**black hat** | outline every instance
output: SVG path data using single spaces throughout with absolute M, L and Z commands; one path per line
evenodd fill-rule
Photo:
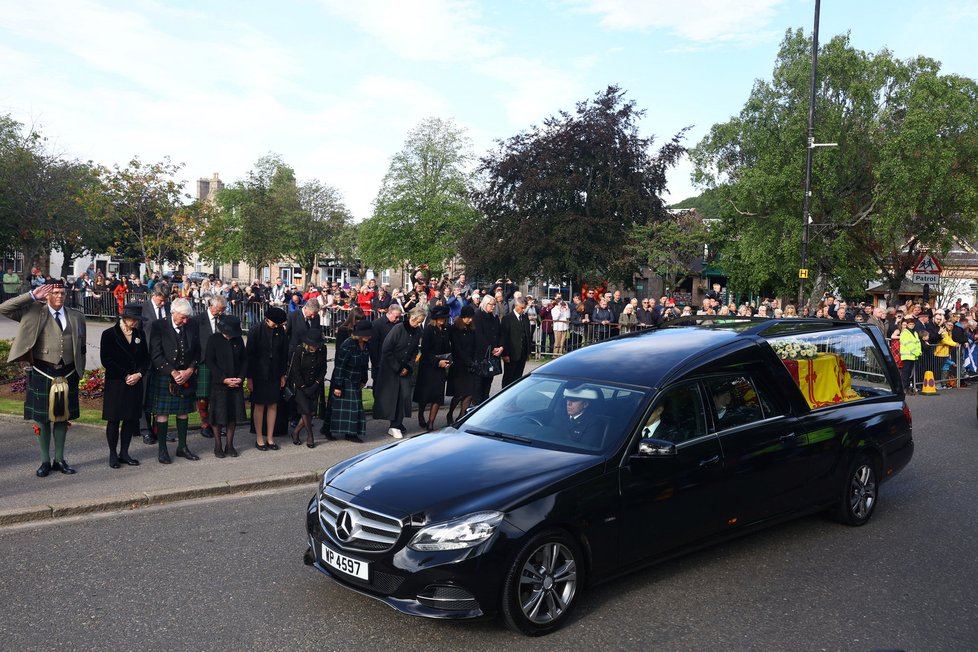
M 65 284 L 63 279 L 58 278 L 58 279 L 51 278 L 46 281 L 46 284 L 51 286 L 52 288 L 63 289 L 65 288 Z
M 281 308 L 273 306 L 266 309 L 265 315 L 265 319 L 269 320 L 279 325 L 284 324 L 287 320 L 287 313 Z
M 372 324 L 367 320 L 363 320 L 356 323 L 353 328 L 352 335 L 357 336 L 372 335 L 373 331 Z
M 431 320 L 446 319 L 449 317 L 450 312 L 448 307 L 444 305 L 435 305 L 430 309 L 429 317 Z
M 142 319 L 142 305 L 138 303 L 127 303 L 123 308 L 122 317 L 125 318 Z
M 218 331 L 223 335 L 233 338 L 234 337 L 242 337 L 242 332 L 241 321 L 237 316 L 231 315 L 226 315 L 217 322 Z
M 324 339 L 320 328 L 311 328 L 307 330 L 302 339 L 303 344 L 311 346 L 320 346 L 324 344 Z
M 468 303 L 461 308 L 460 317 L 474 317 L 476 313 L 475 305 Z

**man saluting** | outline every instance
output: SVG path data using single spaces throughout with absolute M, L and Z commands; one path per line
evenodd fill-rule
M 68 475 L 76 472 L 64 459 L 64 449 L 69 419 L 77 419 L 79 415 L 78 385 L 85 371 L 86 341 L 87 327 L 83 313 L 64 306 L 66 289 L 63 281 L 55 281 L 35 288 L 0 304 L 0 314 L 21 323 L 8 356 L 10 362 L 28 361 L 33 365 L 28 373 L 27 392 L 24 408 L 24 419 L 36 421 L 42 463 L 35 473 L 39 477 L 46 477 L 52 469 Z M 53 433 L 55 445 L 53 464 L 50 453 L 50 443 Z

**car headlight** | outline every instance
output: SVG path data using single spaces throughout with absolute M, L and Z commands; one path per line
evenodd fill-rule
M 439 551 L 463 549 L 473 547 L 482 543 L 490 538 L 494 533 L 504 517 L 503 513 L 495 511 L 484 511 L 470 514 L 441 523 L 435 524 L 425 527 L 417 533 L 408 545 L 412 549 L 420 551 Z

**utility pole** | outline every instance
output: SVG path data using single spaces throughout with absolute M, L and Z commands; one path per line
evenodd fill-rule
M 817 66 L 820 0 L 815 0 L 815 8 L 811 60 L 810 101 L 806 139 L 807 145 L 805 175 L 805 190 L 803 202 L 803 224 L 801 248 L 801 258 L 799 272 L 799 288 L 797 309 L 799 314 L 803 314 L 805 282 L 808 277 L 807 258 L 811 201 L 811 184 L 813 153 L 815 145 L 814 138 L 815 105 L 816 99 Z

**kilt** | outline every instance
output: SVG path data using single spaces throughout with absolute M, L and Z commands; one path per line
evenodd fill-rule
M 24 406 L 24 419 L 41 423 L 49 422 L 50 390 L 52 381 L 32 368 L 28 373 L 26 395 Z M 65 371 L 70 371 L 70 375 L 65 376 L 69 387 L 68 396 L 68 412 L 69 419 L 78 419 L 80 414 L 79 403 L 79 379 L 73 367 L 65 368 L 50 367 L 45 369 L 45 373 L 53 377 L 63 376 Z M 49 369 L 54 370 L 53 374 Z
M 366 432 L 366 420 L 362 400 L 362 391 L 359 386 L 355 389 L 343 391 L 343 397 L 332 396 L 332 407 L 330 413 L 330 433 L 335 437 L 357 436 L 363 438 Z
M 199 399 L 209 399 L 210 395 L 211 379 L 211 372 L 205 363 L 200 363 L 197 370 L 197 390 L 196 397 Z
M 155 415 L 173 415 L 186 414 L 196 411 L 196 400 L 193 396 L 186 398 L 174 396 L 169 393 L 170 375 L 160 375 L 154 373 L 150 381 L 147 399 L 148 413 Z

